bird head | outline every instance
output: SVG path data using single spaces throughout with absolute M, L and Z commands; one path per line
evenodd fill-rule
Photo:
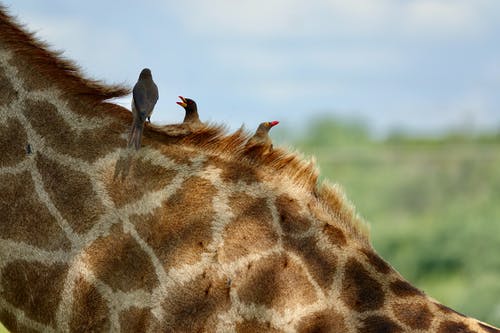
M 144 68 L 141 72 L 139 76 L 139 79 L 150 78 L 152 77 L 152 74 L 150 69 L 148 68 Z
M 257 130 L 257 132 L 269 132 L 270 129 L 280 123 L 278 122 L 280 121 L 273 121 L 269 122 L 264 122 L 260 124 Z
M 180 102 L 176 102 L 176 103 L 184 108 L 184 109 L 189 110 L 196 110 L 197 106 L 195 101 L 189 98 L 185 98 L 182 96 L 180 96 L 178 97 L 182 100 Z

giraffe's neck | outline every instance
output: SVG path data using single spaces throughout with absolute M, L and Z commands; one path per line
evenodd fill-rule
M 0 18 L 0 177 L 0 319 L 12 332 L 127 331 L 141 332 L 190 331 L 246 331 L 429 332 L 498 332 L 436 303 L 406 282 L 371 249 L 367 236 L 337 189 L 326 185 L 317 189 L 314 169 L 297 157 L 278 149 L 264 156 L 248 156 L 244 146 L 248 137 L 238 132 L 228 136 L 216 128 L 206 127 L 174 136 L 168 130 L 146 129 L 144 147 L 134 154 L 125 149 L 131 114 L 101 100 L 119 92 L 72 76 L 44 63 L 32 63 L 36 45 L 27 43 L 28 50 L 10 47 L 23 35 L 8 40 L 7 32 L 18 29 L 4 13 Z

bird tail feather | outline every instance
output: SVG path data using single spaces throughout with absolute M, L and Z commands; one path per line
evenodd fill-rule
M 144 122 L 138 121 L 139 122 L 134 122 L 134 123 L 131 130 L 128 142 L 128 146 L 129 148 L 133 146 L 134 146 L 136 150 L 139 150 L 141 146 L 143 129 L 144 127 Z

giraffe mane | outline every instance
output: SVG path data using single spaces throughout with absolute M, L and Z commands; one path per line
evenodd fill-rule
M 99 102 L 107 99 L 114 98 L 126 95 L 130 93 L 130 88 L 122 85 L 107 85 L 101 81 L 85 78 L 79 66 L 62 56 L 62 51 L 57 51 L 51 50 L 48 44 L 38 39 L 34 33 L 28 31 L 26 26 L 17 22 L 15 18 L 7 13 L 7 9 L 5 5 L 0 4 L 0 29 L 2 32 L 0 35 L 0 43 L 4 44 L 18 56 L 30 59 L 30 64 L 42 75 L 52 78 L 55 83 L 61 87 L 61 90 L 68 94 L 82 96 L 87 96 Z
M 342 187 L 338 184 L 334 184 L 327 180 L 318 183 L 319 170 L 314 157 L 307 159 L 299 152 L 279 147 L 275 147 L 272 151 L 268 152 L 265 146 L 254 144 L 248 145 L 247 143 L 252 134 L 242 127 L 232 133 L 228 131 L 227 126 L 218 124 L 209 124 L 192 130 L 182 125 L 149 126 L 151 136 L 155 136 L 160 142 L 181 144 L 185 146 L 198 148 L 208 154 L 225 158 L 234 162 L 241 163 L 251 168 L 263 169 L 267 172 L 289 180 L 315 197 L 320 207 L 329 214 L 337 217 L 339 222 L 353 235 L 365 242 L 369 242 L 369 228 L 366 222 L 356 211 L 354 206 L 346 197 Z

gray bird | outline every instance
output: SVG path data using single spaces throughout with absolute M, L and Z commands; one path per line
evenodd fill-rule
M 181 100 L 181 102 L 176 102 L 176 103 L 184 108 L 186 113 L 184 118 L 183 123 L 193 125 L 200 125 L 202 124 L 199 118 L 199 116 L 197 110 L 197 105 L 195 101 L 189 98 L 185 98 L 182 96 L 178 96 Z
M 260 124 L 259 125 L 255 133 L 249 140 L 247 143 L 247 147 L 253 145 L 261 145 L 266 146 L 267 150 L 267 151 L 271 151 L 273 147 L 271 137 L 270 139 L 269 133 L 270 129 L 280 123 L 277 121 L 272 121 L 270 122 L 264 122 Z
M 153 111 L 155 105 L 159 97 L 158 89 L 152 78 L 151 70 L 145 67 L 140 74 L 138 80 L 133 89 L 132 109 L 133 117 L 133 123 L 128 142 L 128 147 L 135 146 L 136 151 L 141 147 L 142 135 L 143 130 L 146 119 L 149 119 Z

